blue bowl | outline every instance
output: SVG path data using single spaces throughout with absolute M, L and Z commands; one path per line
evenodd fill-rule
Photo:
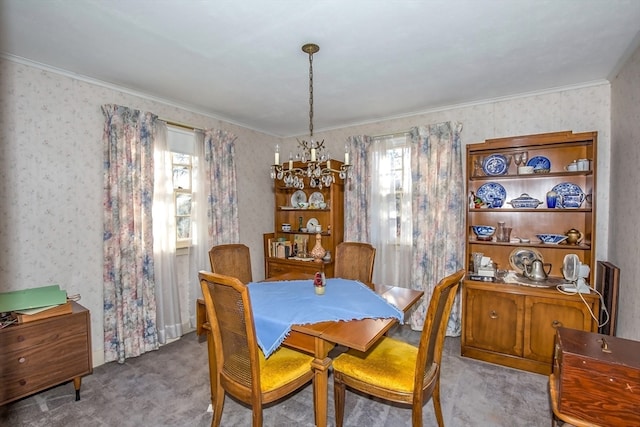
M 486 225 L 475 225 L 471 227 L 479 240 L 491 240 L 492 237 L 495 232 L 495 227 Z
M 554 234 L 536 234 L 536 237 L 538 237 L 542 243 L 549 244 L 558 244 L 562 242 L 568 238 L 566 235 Z

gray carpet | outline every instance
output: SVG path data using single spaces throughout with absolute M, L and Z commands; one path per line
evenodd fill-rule
M 0 407 L 0 426 L 111 426 L 116 427 L 139 426 L 210 426 L 212 414 L 206 412 L 210 400 L 206 345 L 191 332 L 179 340 L 138 358 L 128 359 L 125 364 L 109 363 L 95 369 L 93 374 L 84 378 L 81 391 L 81 401 L 75 403 L 73 383 L 67 383 L 13 403 Z M 441 388 L 444 420 L 448 427 L 493 426 L 549 426 L 551 422 L 546 376 L 525 372 L 460 357 L 460 338 L 447 338 L 443 358 Z M 409 408 L 389 405 L 346 391 L 345 426 L 407 426 L 411 424 L 411 412 Z M 273 404 L 264 410 L 264 426 L 313 426 L 312 389 L 310 385 L 287 399 Z M 222 426 L 251 426 L 251 410 L 227 397 L 222 418 Z M 416 344 L 420 334 L 405 326 L 394 329 L 391 335 Z M 424 408 L 424 426 L 436 426 L 433 405 L 429 400 Z M 328 424 L 334 425 L 333 386 L 330 376 Z

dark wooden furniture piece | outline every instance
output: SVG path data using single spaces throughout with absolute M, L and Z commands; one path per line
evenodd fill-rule
M 252 275 L 250 250 L 245 244 L 225 244 L 212 247 L 209 252 L 211 271 L 215 273 L 235 277 L 239 279 L 242 283 L 247 284 L 252 281 Z
M 280 180 L 274 181 L 274 232 L 264 235 L 265 278 L 276 276 L 289 272 L 296 271 L 307 273 L 324 272 L 327 277 L 334 277 L 334 262 L 317 263 L 313 262 L 286 259 L 269 256 L 268 239 L 283 239 L 293 241 L 296 234 L 305 234 L 309 235 L 308 252 L 314 247 L 316 231 L 312 230 L 302 233 L 298 228 L 306 228 L 309 220 L 315 218 L 321 226 L 322 245 L 324 249 L 329 251 L 335 260 L 335 246 L 344 240 L 344 182 L 336 175 L 336 182 L 330 186 L 319 189 L 310 187 L 309 178 L 304 179 L 304 189 L 300 190 L 284 186 Z M 302 208 L 292 205 L 292 196 L 298 191 L 303 191 L 308 202 L 314 193 L 319 193 L 326 204 L 326 208 L 312 207 Z M 301 162 L 293 162 L 293 168 L 306 168 L 305 164 Z M 336 160 L 331 160 L 332 167 L 338 169 L 342 163 Z M 291 224 L 291 231 L 286 232 L 282 230 L 282 224 Z M 314 200 L 319 197 L 315 194 Z
M 73 313 L 7 327 L 0 330 L 0 393 L 0 405 L 10 402 L 68 381 L 73 380 L 76 393 L 76 400 L 80 400 L 81 376 L 91 374 L 93 370 L 89 311 L 73 301 Z
M 315 419 L 317 427 L 326 427 L 327 423 L 328 387 L 328 375 L 332 360 L 328 357 L 330 350 L 337 345 L 341 345 L 361 351 L 367 351 L 396 323 L 396 319 L 364 319 L 351 321 L 332 321 L 306 325 L 294 325 L 290 333 L 284 341 L 283 346 L 299 350 L 313 355 L 312 368 L 314 372 L 314 397 Z M 423 295 L 422 291 L 385 285 L 375 285 L 374 292 L 406 313 Z M 211 330 L 206 314 L 202 310 L 204 303 L 200 298 L 197 302 L 197 331 L 203 332 Z M 308 275 L 302 274 L 298 278 L 294 273 L 290 273 L 285 276 L 285 280 L 308 280 Z M 276 277 L 270 280 L 275 281 Z
M 552 373 L 549 382 L 551 400 L 554 422 L 558 419 L 576 426 L 640 426 L 640 342 L 600 334 L 565 328 L 558 328 L 556 336 L 555 353 Z
M 494 261 L 498 269 L 511 270 L 510 258 L 513 251 L 537 251 L 551 267 L 550 278 L 563 279 L 561 268 L 566 254 L 577 254 L 581 262 L 591 267 L 590 283 L 595 281 L 595 224 L 597 145 L 597 132 L 574 133 L 567 131 L 487 140 L 483 144 L 467 144 L 467 191 L 476 193 L 481 186 L 491 183 L 500 184 L 506 191 L 506 200 L 501 208 L 476 207 L 468 202 L 466 220 L 467 229 L 466 250 L 466 261 L 472 265 L 472 252 L 480 252 Z M 596 332 L 598 327 L 599 299 L 594 294 L 583 294 L 585 302 L 577 295 L 563 295 L 554 288 L 545 289 L 533 287 L 473 281 L 466 278 L 463 283 L 462 327 L 461 348 L 463 355 L 498 364 L 545 374 L 550 374 L 555 328 L 562 326 Z M 587 197 L 579 209 L 548 208 L 545 202 L 536 208 L 514 208 L 507 203 L 525 193 L 541 201 L 546 202 L 546 193 L 563 182 L 578 185 Z M 470 227 L 474 225 L 487 225 L 496 226 L 499 221 L 505 222 L 505 226 L 514 228 L 511 235 L 529 238 L 530 243 L 487 241 L 478 240 Z M 528 153 L 528 159 L 538 156 L 546 157 L 551 164 L 548 173 L 518 174 L 514 158 L 522 152 Z M 535 235 L 542 233 L 564 234 L 573 227 L 583 233 L 584 239 L 578 244 L 541 244 Z M 495 155 L 511 160 L 505 174 L 486 176 L 482 167 L 483 160 Z M 565 166 L 577 159 L 591 159 L 589 170 L 566 171 Z M 594 313 L 596 320 L 592 319 L 590 311 Z
M 214 411 L 212 426 L 220 426 L 226 392 L 252 407 L 254 427 L 262 426 L 263 406 L 289 395 L 311 381 L 313 377 L 311 367 L 312 357 L 297 351 L 286 348 L 281 349 L 265 359 L 258 347 L 248 289 L 246 285 L 236 278 L 208 272 L 200 272 L 199 276 L 208 317 L 211 321 L 211 332 L 217 345 L 213 345 L 215 353 L 209 355 L 217 369 L 210 371 L 212 387 L 216 387 L 212 400 Z
M 440 427 L 444 427 L 440 398 L 440 370 L 442 351 L 447 323 L 455 296 L 465 271 L 461 270 L 441 280 L 435 288 L 430 301 L 420 342 L 418 347 L 384 336 L 375 347 L 366 353 L 351 350 L 338 356 L 333 362 L 336 427 L 343 425 L 346 386 L 387 401 L 399 403 L 412 405 L 412 426 L 422 426 L 423 405 L 432 398 L 437 421 Z
M 601 310 L 600 315 L 600 326 L 598 332 L 602 334 L 615 336 L 617 323 L 618 301 L 619 276 L 620 272 L 619 268 L 609 262 L 603 261 L 597 261 L 597 277 L 595 287 L 598 292 L 602 295 L 604 306 Z
M 368 285 L 373 289 L 374 288 L 372 279 L 375 259 L 376 250 L 370 243 L 352 242 L 341 242 L 336 247 L 335 254 L 334 277 L 360 281 Z

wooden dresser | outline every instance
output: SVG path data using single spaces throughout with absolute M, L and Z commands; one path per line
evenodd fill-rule
M 92 372 L 91 334 L 90 327 L 90 312 L 82 306 L 73 302 L 73 313 L 7 327 L 0 330 L 0 393 L 0 405 L 10 402 L 73 379 L 76 394 L 76 400 L 80 400 L 81 377 Z

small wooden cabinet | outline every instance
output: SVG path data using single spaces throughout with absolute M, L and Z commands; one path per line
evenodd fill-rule
M 336 173 L 334 182 L 331 186 L 320 189 L 314 188 L 309 185 L 309 179 L 305 177 L 303 190 L 284 186 L 281 180 L 274 180 L 274 232 L 263 234 L 264 243 L 265 279 L 286 273 L 293 272 L 312 274 L 318 271 L 324 272 L 327 277 L 333 277 L 333 258 L 335 254 L 335 247 L 344 240 L 344 183 Z M 308 235 L 308 244 L 307 251 L 311 253 L 316 241 L 316 231 L 309 230 L 305 233 L 298 229 L 304 228 L 311 219 L 315 219 L 322 226 L 321 237 L 321 243 L 324 249 L 330 251 L 332 258 L 330 262 L 319 263 L 312 261 L 302 261 L 271 256 L 269 248 L 269 239 L 281 239 L 293 242 L 295 235 Z M 313 207 L 300 208 L 293 205 L 292 198 L 298 191 L 302 192 L 307 202 L 322 199 L 326 204 L 325 208 Z M 339 168 L 342 163 L 331 159 L 331 163 L 334 168 Z M 283 231 L 282 224 L 291 224 L 291 231 Z M 305 168 L 304 164 L 296 161 L 293 166 L 297 168 Z
M 577 295 L 564 295 L 553 289 L 489 283 L 465 280 L 462 295 L 463 312 L 462 355 L 515 368 L 543 374 L 550 374 L 552 365 L 555 331 L 561 327 L 590 331 L 597 331 L 597 321 L 591 317 L 591 312 L 597 313 L 599 306 L 599 298 L 593 294 L 583 294 L 584 301 Z
M 91 333 L 90 328 L 90 314 L 88 310 L 73 301 L 73 313 L 7 327 L 0 330 L 0 393 L 0 406 L 7 403 L 68 381 L 73 380 L 76 393 L 76 400 L 80 400 L 81 377 L 92 373 Z
M 595 214 L 597 132 L 559 132 L 545 134 L 521 136 L 488 140 L 483 143 L 467 145 L 467 191 L 470 196 L 487 189 L 504 191 L 506 195 L 502 207 L 476 207 L 471 197 L 466 210 L 466 261 L 471 269 L 473 252 L 479 252 L 488 257 L 502 270 L 513 270 L 510 260 L 516 253 L 531 252 L 539 254 L 545 263 L 551 264 L 550 278 L 563 279 L 562 264 L 566 254 L 576 254 L 582 263 L 590 267 L 590 283 L 595 282 Z M 572 295 L 563 295 L 553 287 L 543 288 L 466 280 L 463 283 L 462 355 L 517 368 L 548 374 L 551 368 L 555 329 L 561 326 L 596 332 L 598 325 L 591 315 L 599 317 L 599 299 L 593 294 Z M 546 194 L 555 187 L 567 188 L 567 183 L 580 188 L 586 197 L 580 208 L 552 208 L 547 205 Z M 513 229 L 511 238 L 518 236 L 531 240 L 526 243 L 515 240 L 497 242 L 495 237 L 489 241 L 478 240 L 472 230 L 473 225 L 487 225 L 497 227 L 498 221 Z M 542 244 L 535 235 L 542 233 L 564 234 L 573 227 L 584 234 L 580 244 Z M 543 158 L 550 168 L 543 173 L 520 174 L 515 160 L 527 152 L 528 160 Z M 514 208 L 509 202 L 524 194 L 543 202 L 535 208 Z M 579 159 L 589 159 L 589 166 L 580 170 L 566 170 L 566 166 Z M 485 171 L 484 164 L 492 158 L 502 162 L 502 168 Z

